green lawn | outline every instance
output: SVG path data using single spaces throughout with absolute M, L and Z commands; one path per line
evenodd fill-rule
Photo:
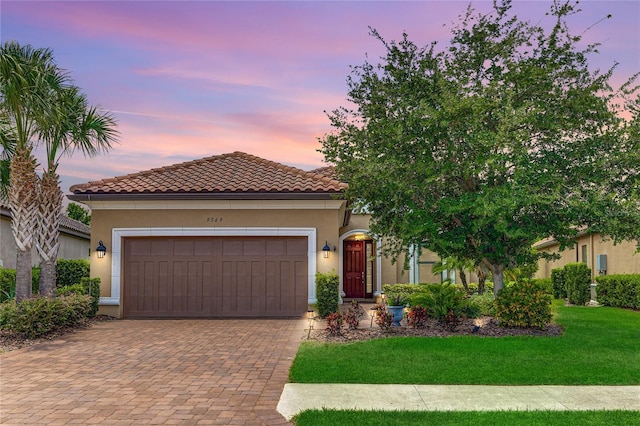
M 302 344 L 290 370 L 290 381 L 301 383 L 362 383 L 429 384 L 574 385 L 640 385 L 640 312 L 613 308 L 567 307 L 557 300 L 554 304 L 555 321 L 565 327 L 565 335 L 558 337 L 512 337 L 494 338 L 471 336 L 462 336 L 443 338 L 387 338 L 349 344 L 328 344 L 309 341 Z
M 399 412 L 310 410 L 302 413 L 293 420 L 297 426 L 311 425 L 316 426 L 343 425 L 383 425 L 387 426 L 400 425 L 451 425 L 488 426 L 503 425 L 552 426 L 579 425 L 583 426 L 592 425 L 627 425 L 640 424 L 640 412 L 620 411 L 591 411 L 569 412 L 556 411 L 500 412 Z

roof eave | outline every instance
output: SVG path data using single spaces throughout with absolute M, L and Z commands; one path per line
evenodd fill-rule
M 318 200 L 339 199 L 344 197 L 342 191 L 333 191 L 331 192 L 249 192 L 207 193 L 77 193 L 66 196 L 73 201 L 94 201 L 149 200 L 258 200 Z

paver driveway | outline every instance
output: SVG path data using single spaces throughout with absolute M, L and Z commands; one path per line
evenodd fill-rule
M 304 333 L 305 320 L 277 319 L 241 320 L 125 320 L 98 323 L 93 327 L 48 343 L 0 355 L 0 424 L 106 424 L 110 425 L 149 424 L 230 424 L 267 425 L 288 424 L 276 410 L 278 400 L 288 376 L 288 371 Z

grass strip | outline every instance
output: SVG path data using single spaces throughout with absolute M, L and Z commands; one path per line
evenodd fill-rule
M 334 344 L 309 341 L 301 345 L 290 371 L 290 381 L 302 383 L 459 384 L 535 385 L 640 385 L 640 312 L 606 307 L 567 307 L 557 300 L 554 304 L 555 321 L 566 329 L 564 336 L 548 337 L 509 337 L 495 338 L 472 336 L 460 336 L 441 338 L 399 337 L 344 344 Z
M 293 419 L 293 423 L 298 426 L 323 426 L 355 424 L 360 425 L 383 425 L 387 426 L 402 425 L 453 425 L 494 426 L 501 425 L 554 426 L 579 425 L 583 426 L 598 425 L 627 425 L 640 424 L 640 412 L 635 411 L 506 411 L 455 412 L 435 411 L 407 411 L 401 412 L 379 411 L 362 411 L 354 410 L 350 411 L 330 410 L 309 410 L 301 413 Z

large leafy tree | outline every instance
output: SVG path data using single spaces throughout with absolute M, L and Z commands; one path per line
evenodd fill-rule
M 41 258 L 41 269 L 39 289 L 41 295 L 51 296 L 55 295 L 56 283 L 56 263 L 59 246 L 59 230 L 63 196 L 59 183 L 57 171 L 61 155 L 71 155 L 77 150 L 88 156 L 94 156 L 102 152 L 107 152 L 116 138 L 115 121 L 110 114 L 101 112 L 95 107 L 89 106 L 87 99 L 74 85 L 63 88 L 56 93 L 44 126 L 40 133 L 40 137 L 46 148 L 46 167 L 42 175 L 38 208 L 38 235 L 36 247 Z
M 417 243 L 443 256 L 470 260 L 492 271 L 495 293 L 503 287 L 503 270 L 535 260 L 539 254 L 530 249 L 533 242 L 552 235 L 564 247 L 571 245 L 578 230 L 586 227 L 611 237 L 616 241 L 640 238 L 640 177 L 638 127 L 638 109 L 630 108 L 632 119 L 625 121 L 618 105 L 634 94 L 633 78 L 620 90 L 612 90 L 610 82 L 614 67 L 605 72 L 593 71 L 588 67 L 588 56 L 597 53 L 597 45 L 581 47 L 581 37 L 573 35 L 566 24 L 567 16 L 579 12 L 570 1 L 554 1 L 549 13 L 555 23 L 549 31 L 509 15 L 511 1 L 495 2 L 492 13 L 478 15 L 471 7 L 453 30 L 450 44 L 442 49 L 435 43 L 420 48 L 404 34 L 400 42 L 387 42 L 373 29 L 372 34 L 387 48 L 380 64 L 366 63 L 353 67 L 348 82 L 351 107 L 341 107 L 328 115 L 335 130 L 321 140 L 325 160 L 336 165 L 337 176 L 349 183 L 347 198 L 372 214 L 372 232 L 389 237 L 388 253 L 397 254 Z
M 73 202 L 67 205 L 66 215 L 70 218 L 76 220 L 85 224 L 86 225 L 90 225 L 91 221 L 91 215 L 89 210 L 81 205 Z

